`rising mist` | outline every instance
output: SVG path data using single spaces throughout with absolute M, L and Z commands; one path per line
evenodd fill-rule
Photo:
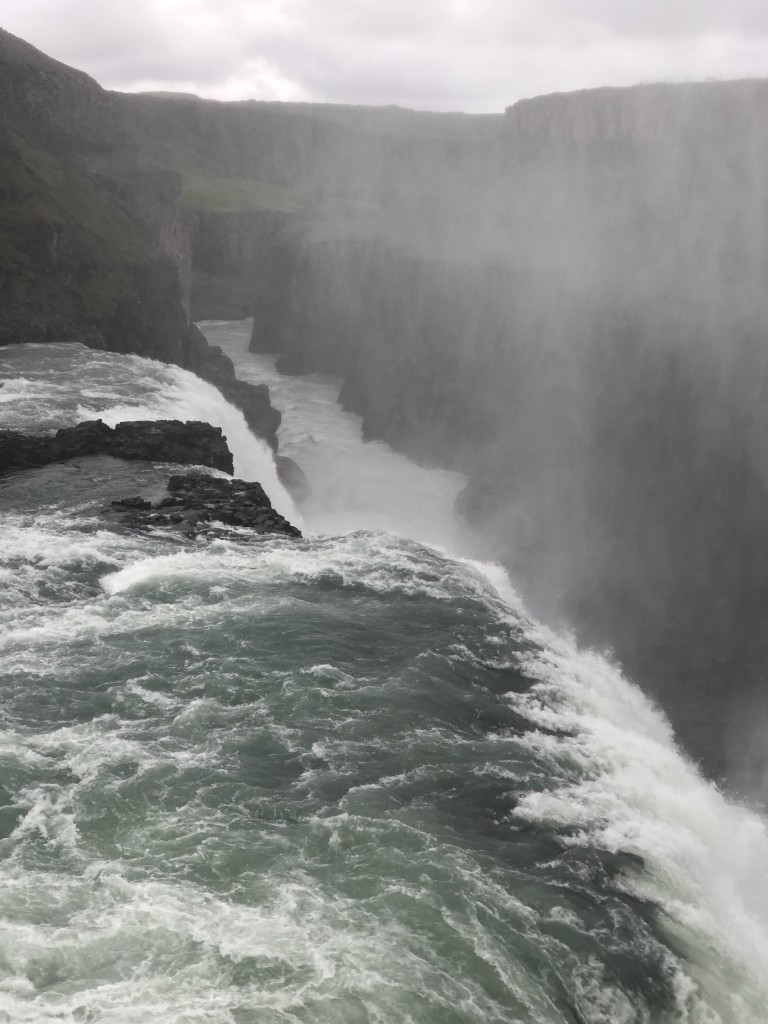
M 573 627 L 580 638 L 608 649 L 667 708 L 682 740 L 710 771 L 756 793 L 764 764 L 759 735 L 766 656 L 762 622 L 768 594 L 766 503 L 766 185 L 768 85 L 761 81 L 599 90 L 522 102 L 501 118 L 440 117 L 381 111 L 355 113 L 355 128 L 326 149 L 316 189 L 306 196 L 290 232 L 284 234 L 279 273 L 255 308 L 253 348 L 280 351 L 284 371 L 325 370 L 344 375 L 343 405 L 364 415 L 366 435 L 383 438 L 424 461 L 469 473 L 459 508 L 484 533 L 537 613 Z

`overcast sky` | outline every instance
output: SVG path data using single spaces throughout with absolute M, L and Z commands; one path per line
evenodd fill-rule
M 220 99 L 290 99 L 371 104 L 395 104 L 434 110 L 499 111 L 520 97 L 605 84 L 630 84 L 643 81 L 768 76 L 768 0 L 129 0 L 2 0 L 0 24 L 60 60 L 88 72 L 106 87 L 124 90 L 156 89 L 185 91 Z

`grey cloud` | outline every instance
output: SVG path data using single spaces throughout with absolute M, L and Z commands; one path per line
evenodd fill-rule
M 4 25 L 59 59 L 78 66 L 111 88 L 153 87 L 194 89 L 204 95 L 265 98 L 285 94 L 335 102 L 392 103 L 434 109 L 498 110 L 522 95 L 606 84 L 623 84 L 655 78 L 721 77 L 763 73 L 768 49 L 768 4 L 763 0 L 519 0 L 341 0 L 139 0 L 132 5 L 86 0 L 4 0 Z
M 611 32 L 627 36 L 651 38 L 663 38 L 700 35 L 721 32 L 740 34 L 768 32 L 768 5 L 762 0 L 652 0 L 620 2 L 613 0 L 585 0 L 576 4 L 569 4 L 563 0 L 539 0 L 538 6 L 551 12 L 553 18 L 587 20 Z

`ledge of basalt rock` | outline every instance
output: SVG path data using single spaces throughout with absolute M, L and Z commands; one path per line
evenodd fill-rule
M 53 462 L 88 456 L 105 455 L 131 460 L 154 462 L 168 462 L 186 465 L 200 465 L 230 473 L 234 472 L 233 459 L 221 429 L 204 422 L 169 420 L 120 422 L 113 429 L 100 420 L 83 422 L 75 426 L 62 428 L 53 435 L 33 435 L 4 430 L 0 431 L 0 473 L 13 470 L 37 468 Z
M 276 534 L 294 538 L 300 538 L 302 534 L 273 508 L 268 497 L 259 483 L 217 478 L 203 473 L 191 473 L 171 476 L 167 496 L 154 503 L 139 496 L 115 501 L 103 513 L 106 517 L 115 518 L 123 526 L 143 530 L 164 530 L 177 533 L 189 539 L 223 537 L 234 539 L 248 539 L 241 531 L 246 530 L 259 534 Z

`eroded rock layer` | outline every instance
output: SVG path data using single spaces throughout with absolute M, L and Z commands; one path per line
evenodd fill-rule
M 103 513 L 107 518 L 116 519 L 121 525 L 138 529 L 168 530 L 189 539 L 210 539 L 217 537 L 246 541 L 251 534 L 277 534 L 292 538 L 302 537 L 300 531 L 274 510 L 268 497 L 259 483 L 215 478 L 199 472 L 171 476 L 168 485 L 168 495 L 155 503 L 138 496 L 115 501 Z
M 100 420 L 83 422 L 72 427 L 61 428 L 53 435 L 30 435 L 12 431 L 0 431 L 0 472 L 37 468 L 54 462 L 89 456 L 105 455 L 123 459 L 205 466 L 231 474 L 234 470 L 233 459 L 221 429 L 204 422 L 168 420 L 120 422 L 113 429 Z

